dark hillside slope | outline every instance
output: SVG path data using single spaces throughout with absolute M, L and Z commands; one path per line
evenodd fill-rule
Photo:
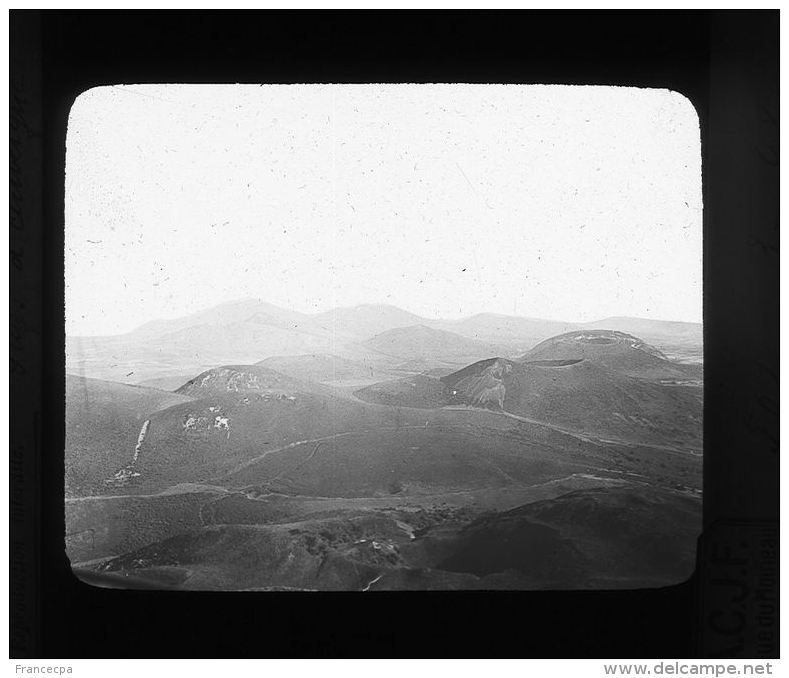
M 482 576 L 494 573 L 515 572 L 539 583 L 539 588 L 621 588 L 674 585 L 686 580 L 692 573 L 695 565 L 696 541 L 700 532 L 700 499 L 639 485 L 574 491 L 552 499 L 532 503 L 475 521 L 459 535 L 452 554 L 438 566 L 449 571 L 471 573 Z
M 675 388 L 630 377 L 586 359 L 566 364 L 561 361 L 545 364 L 519 363 L 502 359 L 489 359 L 469 366 L 458 372 L 440 379 L 449 389 L 449 403 L 502 410 L 512 414 L 584 433 L 638 443 L 656 444 L 697 449 L 701 447 L 702 419 L 701 393 L 691 390 Z
M 405 496 L 415 498 L 445 493 L 506 488 L 515 483 L 544 483 L 569 466 L 564 459 L 553 459 L 542 449 L 521 440 L 511 440 L 494 435 L 482 436 L 470 428 L 428 423 L 423 415 L 421 424 L 393 422 L 391 426 L 381 426 L 331 437 L 321 441 L 312 441 L 261 457 L 254 463 L 239 468 L 222 481 L 230 486 L 249 488 L 263 495 L 273 492 L 288 495 L 319 497 L 384 497 Z
M 448 403 L 446 387 L 439 378 L 422 374 L 418 374 L 401 379 L 380 382 L 355 391 L 354 395 L 358 398 L 367 402 L 398 407 L 425 408 L 434 408 L 441 407 Z
M 178 404 L 189 402 L 188 396 L 155 389 L 66 375 L 66 397 L 65 480 L 67 497 L 103 491 L 105 479 L 110 477 L 126 460 L 132 457 L 144 424 L 153 412 Z
M 130 484 L 136 491 L 153 492 L 181 482 L 210 481 L 226 473 L 239 464 L 274 449 L 284 447 L 297 441 L 327 435 L 336 423 L 354 415 L 358 408 L 352 404 L 307 393 L 294 391 L 287 394 L 250 392 L 213 395 L 151 414 L 150 430 L 134 468 L 139 475 Z
M 511 589 L 600 589 L 674 585 L 686 579 L 692 571 L 701 513 L 699 499 L 667 490 L 624 482 L 606 487 L 575 490 L 496 513 L 432 503 L 414 509 L 415 495 L 398 509 L 384 504 L 329 509 L 300 519 L 273 522 L 267 500 L 251 500 L 237 494 L 214 501 L 196 513 L 201 525 L 189 525 L 187 512 L 182 512 L 183 532 L 135 547 L 136 534 L 116 532 L 112 543 L 131 546 L 131 551 L 79 571 L 82 575 L 94 572 L 128 583 L 137 579 L 195 589 L 328 589 L 363 590 L 452 588 Z
M 340 397 L 318 384 L 300 384 L 287 378 L 275 379 L 276 373 L 253 365 L 214 371 L 216 378 L 203 383 L 201 379 L 192 383 L 186 391 L 200 398 L 152 413 L 149 427 L 137 459 L 123 479 L 112 491 L 119 493 L 132 492 L 147 493 L 156 492 L 178 483 L 191 482 L 224 483 L 223 478 L 238 467 L 281 451 L 285 458 L 311 450 L 310 441 L 330 440 L 351 431 L 365 432 L 394 429 L 402 425 L 425 424 L 421 413 L 399 413 L 392 408 L 374 407 L 346 397 Z M 258 376 L 258 381 L 251 381 L 251 376 Z M 240 388 L 257 385 L 262 388 Z

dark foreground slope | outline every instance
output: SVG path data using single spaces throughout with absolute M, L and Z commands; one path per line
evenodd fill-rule
M 644 485 L 574 491 L 555 498 L 532 503 L 507 511 L 478 519 L 461 531 L 452 546 L 452 553 L 439 563 L 439 567 L 455 572 L 466 572 L 482 576 L 499 572 L 508 572 L 558 588 L 622 588 L 665 585 L 683 581 L 691 575 L 695 564 L 695 541 L 701 529 L 699 498 L 654 489 Z
M 473 513 L 452 507 L 413 510 L 407 507 L 332 513 L 292 522 L 218 523 L 195 528 L 93 566 L 92 571 L 109 582 L 118 577 L 192 589 L 390 590 L 395 589 L 542 589 L 627 588 L 671 585 L 685 580 L 693 571 L 696 538 L 700 525 L 699 499 L 636 485 L 622 485 L 615 487 L 579 490 L 498 513 L 488 513 L 468 522 Z

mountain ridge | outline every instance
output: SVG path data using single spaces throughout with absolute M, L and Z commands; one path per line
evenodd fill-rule
M 337 314 L 344 315 L 356 312 L 368 312 L 377 309 L 409 316 L 414 321 L 409 324 L 423 324 L 429 326 L 449 324 L 456 325 L 486 319 L 548 324 L 580 328 L 590 328 L 604 323 L 612 326 L 605 329 L 620 329 L 612 325 L 623 323 L 673 326 L 689 330 L 701 330 L 703 324 L 698 322 L 652 319 L 635 316 L 610 316 L 597 320 L 584 322 L 560 320 L 518 315 L 487 312 L 480 312 L 458 318 L 429 318 L 391 304 L 364 303 L 351 306 L 343 306 L 316 313 L 306 313 L 271 304 L 255 297 L 220 303 L 202 310 L 172 318 L 159 318 L 148 321 L 125 333 L 93 335 L 69 334 L 70 338 L 103 338 L 152 335 L 152 330 L 168 324 L 172 325 L 189 319 L 196 324 L 200 317 L 219 312 L 223 309 L 233 309 L 246 304 L 257 304 L 262 307 L 293 318 L 308 319 L 325 319 Z M 253 311 L 244 316 L 241 320 L 249 319 L 256 313 Z

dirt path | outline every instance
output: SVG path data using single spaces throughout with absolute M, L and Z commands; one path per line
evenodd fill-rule
M 649 442 L 639 443 L 615 439 L 608 439 L 576 431 L 545 422 L 521 416 L 507 411 L 458 406 L 447 406 L 437 411 L 481 412 L 510 418 L 522 422 L 546 428 L 597 446 L 604 445 L 616 445 L 628 447 L 648 447 L 682 455 L 703 456 L 702 452 L 689 449 L 684 450 L 669 446 Z
M 383 576 L 383 574 L 381 574 L 376 577 L 369 582 L 366 586 L 362 588 L 362 592 L 366 592 L 370 590 L 371 586 L 380 580 Z
M 674 454 L 698 456 L 703 456 L 703 452 L 695 448 L 683 449 L 655 443 L 638 443 L 614 439 L 609 439 L 587 434 L 546 422 L 525 417 L 502 410 L 494 410 L 476 407 L 447 405 L 439 408 L 414 408 L 402 407 L 408 410 L 421 410 L 427 413 L 439 413 L 449 411 L 480 412 L 507 417 L 518 421 L 546 428 L 597 446 L 614 444 L 628 447 L 643 446 L 662 450 Z M 385 409 L 392 407 L 390 406 L 361 400 L 352 393 L 345 392 L 340 394 L 348 399 L 372 408 Z
M 197 494 L 202 493 L 227 494 L 233 493 L 233 491 L 221 486 L 203 483 L 195 484 L 184 483 L 175 485 L 156 493 L 144 494 L 124 494 L 96 495 L 80 497 L 66 497 L 65 503 L 75 503 L 93 500 L 126 499 L 134 499 L 170 496 L 181 494 Z
M 261 461 L 269 455 L 274 454 L 306 444 L 326 442 L 340 438 L 355 435 L 367 433 L 375 433 L 385 431 L 397 431 L 405 429 L 424 429 L 428 427 L 424 424 L 419 425 L 381 426 L 364 429 L 359 429 L 332 434 L 316 438 L 302 440 L 293 442 L 283 446 L 269 450 L 264 453 L 242 463 L 227 472 L 223 477 L 232 475 Z M 313 456 L 317 449 L 313 451 Z

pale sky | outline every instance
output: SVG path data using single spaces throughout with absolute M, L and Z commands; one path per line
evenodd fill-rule
M 71 335 L 118 334 L 153 319 L 185 315 L 225 301 L 253 297 L 306 313 L 365 303 L 389 303 L 428 317 L 450 318 L 488 312 L 571 321 L 590 321 L 614 315 L 701 322 L 702 303 L 702 205 L 699 124 L 694 108 L 682 95 L 666 90 L 602 87 L 481 85 L 124 85 L 91 89 L 77 98 L 69 118 L 66 170 L 66 332 Z

